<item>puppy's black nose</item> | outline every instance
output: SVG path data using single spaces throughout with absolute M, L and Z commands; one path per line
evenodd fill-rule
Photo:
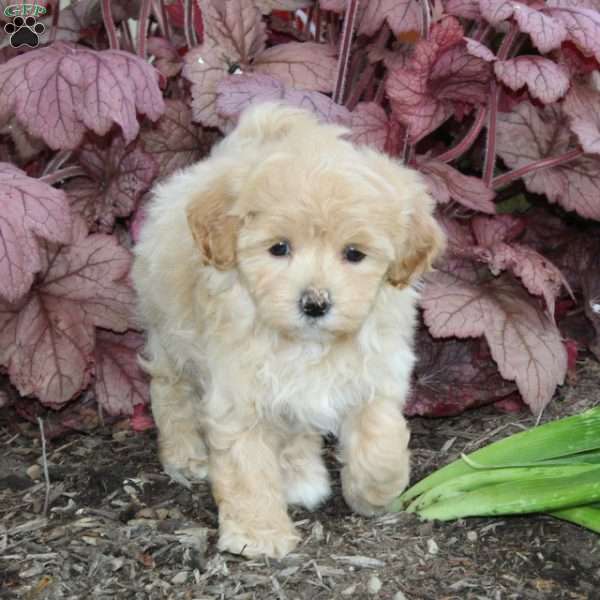
M 299 304 L 302 313 L 309 317 L 316 318 L 322 317 L 330 310 L 331 304 L 329 292 L 327 290 L 323 290 L 311 288 L 303 292 L 300 298 Z

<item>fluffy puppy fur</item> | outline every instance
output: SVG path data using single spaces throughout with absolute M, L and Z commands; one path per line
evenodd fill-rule
M 281 557 L 294 548 L 300 539 L 286 511 L 289 503 L 313 509 L 331 493 L 328 474 L 321 457 L 321 434 L 332 433 L 338 436 L 344 498 L 353 510 L 365 515 L 379 513 L 406 485 L 409 478 L 408 432 L 402 411 L 414 362 L 413 343 L 417 295 L 410 282 L 429 267 L 444 245 L 443 235 L 431 215 L 432 203 L 418 175 L 379 153 L 343 140 L 344 128 L 321 124 L 307 111 L 265 103 L 247 110 L 232 133 L 215 147 L 209 158 L 176 174 L 156 187 L 135 253 L 133 276 L 139 296 L 139 313 L 148 335 L 144 365 L 151 376 L 152 409 L 159 431 L 160 456 L 166 472 L 184 484 L 208 475 L 219 511 L 219 549 L 246 555 Z

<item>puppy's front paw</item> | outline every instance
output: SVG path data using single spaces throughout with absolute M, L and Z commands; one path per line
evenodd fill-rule
M 249 527 L 233 521 L 226 521 L 221 524 L 218 545 L 218 550 L 242 555 L 249 558 L 264 556 L 277 559 L 282 558 L 294 549 L 300 540 L 300 536 L 290 522 L 289 527 L 253 530 Z
M 348 467 L 344 467 L 341 472 L 342 488 L 344 498 L 349 507 L 356 513 L 366 516 L 372 516 L 386 512 L 388 506 L 407 486 L 409 479 L 409 467 L 399 469 L 393 477 L 387 477 L 383 479 L 377 479 L 364 473 L 361 478 Z

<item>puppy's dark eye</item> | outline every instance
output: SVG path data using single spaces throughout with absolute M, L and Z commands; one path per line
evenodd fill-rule
M 278 257 L 285 256 L 289 255 L 291 252 L 291 248 L 290 244 L 286 239 L 275 244 L 269 248 L 269 252 L 274 256 Z
M 352 246 L 348 246 L 344 248 L 343 255 L 344 259 L 348 261 L 348 262 L 357 263 L 361 262 L 366 256 L 363 252 Z

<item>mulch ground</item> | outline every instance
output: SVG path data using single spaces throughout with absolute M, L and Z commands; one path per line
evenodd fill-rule
M 46 451 L 50 484 L 46 517 L 43 512 L 48 490 L 44 480 L 42 453 L 36 427 L 16 421 L 8 409 L 0 412 L 0 598 L 37 599 L 249 599 L 266 600 L 361 598 L 424 600 L 600 599 L 600 537 L 583 529 L 542 515 L 519 518 L 469 519 L 451 523 L 422 522 L 411 515 L 394 514 L 370 520 L 351 514 L 341 497 L 334 447 L 328 446 L 327 458 L 334 477 L 334 497 L 315 513 L 297 510 L 292 515 L 304 537 L 297 551 L 280 561 L 250 560 L 216 552 L 217 520 L 216 509 L 206 484 L 196 485 L 191 492 L 174 483 L 160 471 L 154 432 L 139 434 L 106 427 L 87 435 L 77 434 L 49 442 Z M 532 425 L 534 421 L 529 413 L 505 414 L 488 407 L 448 419 L 412 419 L 413 481 L 459 455 Z M 600 401 L 600 366 L 588 361 L 580 367 L 576 384 L 563 387 L 542 421 L 580 412 Z

